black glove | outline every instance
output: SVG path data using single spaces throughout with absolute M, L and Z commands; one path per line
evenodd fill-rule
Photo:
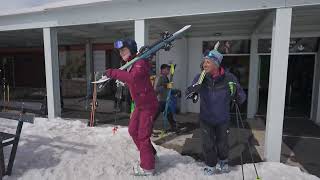
M 195 104 L 198 100 L 199 96 L 198 94 L 200 90 L 201 86 L 201 84 L 195 84 L 193 85 L 188 87 L 186 91 L 186 96 L 185 94 L 186 99 L 192 99 Z
M 197 103 L 199 99 L 199 94 L 198 93 L 194 93 L 191 98 L 193 102 L 193 103 Z

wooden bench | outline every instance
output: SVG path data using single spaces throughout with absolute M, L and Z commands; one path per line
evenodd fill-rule
M 14 120 L 18 121 L 15 134 L 12 134 L 4 132 L 0 132 L 0 138 L 1 142 L 0 147 L 0 176 L 2 180 L 2 176 L 7 175 L 11 175 L 12 170 L 15 158 L 22 129 L 23 125 L 24 122 L 31 123 L 35 122 L 34 121 L 34 117 L 36 117 L 32 114 L 25 114 L 25 112 L 21 111 L 20 113 L 6 112 L 0 112 L 0 118 L 4 118 L 10 120 Z M 3 147 L 8 146 L 12 145 L 11 151 L 7 167 L 6 169 L 5 165 L 3 150 Z
M 41 114 L 42 115 L 46 113 L 46 102 L 41 102 L 33 101 L 35 102 L 29 101 L 30 102 L 20 101 L 16 101 L 4 102 L 0 100 L 0 108 L 14 110 L 20 111 L 22 106 L 24 111 L 24 112 L 28 112 L 37 114 Z

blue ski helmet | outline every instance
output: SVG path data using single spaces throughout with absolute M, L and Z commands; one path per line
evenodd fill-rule
M 137 45 L 135 41 L 136 40 L 130 39 L 119 39 L 121 40 L 116 40 L 114 43 L 114 48 L 119 49 L 126 47 L 130 50 L 131 54 L 136 54 L 137 52 Z

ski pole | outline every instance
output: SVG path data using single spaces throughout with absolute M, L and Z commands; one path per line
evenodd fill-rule
M 116 104 L 114 118 L 114 126 L 112 130 L 114 136 L 117 131 L 118 127 L 116 124 L 117 120 L 117 113 L 118 107 L 120 111 L 120 102 L 122 98 L 122 87 L 121 90 L 119 98 L 115 98 L 116 100 Z
M 237 141 L 238 139 L 238 143 L 240 146 L 240 127 L 239 123 L 240 125 L 239 121 L 240 121 L 238 116 L 237 111 L 235 99 L 232 100 L 233 104 L 232 102 L 234 109 L 235 107 L 236 114 L 237 128 L 238 128 L 237 132 L 238 136 Z M 244 180 L 244 176 L 243 161 L 243 157 L 242 153 L 243 154 L 241 150 L 240 153 L 241 166 L 242 174 L 242 179 Z
M 115 134 L 116 133 L 118 128 L 116 124 L 117 120 L 117 108 L 119 107 L 119 103 L 117 99 L 116 105 L 114 117 L 114 127 L 112 128 L 112 132 L 114 136 Z
M 169 106 L 171 103 L 172 90 L 173 86 L 172 88 L 173 78 L 174 74 L 176 65 L 172 64 L 170 64 L 170 76 L 169 83 L 170 85 L 169 90 L 167 95 L 166 100 L 165 108 L 163 114 L 164 117 L 163 122 L 163 127 L 164 131 L 166 130 L 168 121 L 168 116 Z M 171 113 L 173 113 L 172 111 Z M 168 86 L 167 87 L 168 89 Z
M 97 94 L 96 89 L 97 87 L 96 86 L 98 85 L 94 84 L 93 87 L 92 101 L 91 106 L 91 114 L 89 126 L 92 127 L 94 126 L 95 117 L 96 105 L 96 96 Z M 95 74 L 94 72 L 95 76 L 94 78 L 96 79 L 96 72 Z
M 5 112 L 5 104 L 6 106 L 5 99 L 5 93 L 6 95 L 5 90 L 5 85 L 3 88 L 3 109 Z
M 246 142 L 248 147 L 251 158 L 251 160 L 253 164 L 255 170 L 256 176 L 256 180 L 260 180 L 262 178 L 260 178 L 257 170 L 256 165 L 253 158 L 253 154 L 252 151 L 251 146 L 248 140 Z M 238 116 L 242 126 L 242 128 L 244 128 L 244 124 L 241 116 L 240 109 L 238 105 L 238 104 L 235 103 L 236 115 L 237 116 Z
M 9 107 L 10 99 L 10 88 L 8 84 L 7 87 L 7 101 Z

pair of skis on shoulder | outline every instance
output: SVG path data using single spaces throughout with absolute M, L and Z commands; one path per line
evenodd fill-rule
M 161 39 L 149 46 L 147 46 L 141 50 L 137 56 L 129 62 L 119 68 L 120 70 L 124 70 L 130 67 L 136 62 L 140 60 L 144 59 L 148 60 L 151 57 L 158 51 L 162 49 L 166 50 L 164 51 L 168 51 L 170 50 L 172 46 L 172 42 L 181 36 L 185 31 L 191 27 L 191 25 L 187 25 L 182 28 L 176 32 L 172 34 L 166 31 L 167 32 L 162 33 Z M 107 82 L 111 79 L 106 76 L 102 75 L 100 79 L 91 82 L 93 85 L 93 91 L 91 107 L 89 126 L 94 126 L 95 122 L 95 114 L 97 106 L 97 91 L 100 91 L 107 83 Z
M 170 50 L 172 46 L 172 42 L 181 36 L 185 31 L 191 27 L 191 25 L 186 25 L 188 26 L 185 26 L 176 32 L 172 34 L 171 34 L 168 32 L 166 32 L 162 33 L 162 35 L 161 39 L 149 46 L 147 46 L 141 50 L 137 56 L 129 62 L 119 68 L 120 70 L 124 70 L 128 68 L 136 62 L 142 59 L 148 59 L 153 56 L 156 52 L 162 49 L 166 50 L 164 51 L 168 51 Z M 111 79 L 105 76 L 103 76 L 98 80 L 91 83 L 96 84 L 102 84 L 110 80 Z M 103 88 L 104 86 L 99 85 L 98 88 Z

